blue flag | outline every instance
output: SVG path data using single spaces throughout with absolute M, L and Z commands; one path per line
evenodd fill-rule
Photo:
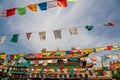
M 38 5 L 40 9 L 40 10 L 44 11 L 42 10 L 47 10 L 47 2 L 45 2 L 38 4 Z

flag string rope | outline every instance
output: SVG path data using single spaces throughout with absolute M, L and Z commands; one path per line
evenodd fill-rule
M 73 28 L 75 27 L 70 27 L 68 28 L 63 28 L 59 29 L 61 28 L 50 30 L 51 29 L 47 30 L 35 31 L 31 32 L 33 31 L 19 33 L 14 33 L 16 34 L 23 35 L 21 34 L 32 33 L 38 33 L 43 31 L 47 32 L 48 31 L 61 30 L 70 30 L 68 29 Z M 91 26 L 96 27 L 101 26 L 105 26 L 105 24 L 95 24 L 97 25 L 92 25 L 80 26 L 74 28 L 85 28 L 87 26 Z M 5 36 L 10 36 L 14 34 L 4 34 L 0 35 L 0 36 L 7 35 Z M 116 26 L 116 22 L 115 25 L 114 24 L 112 25 L 108 25 L 110 26 Z M 110 23 L 114 23 L 115 22 L 110 22 Z M 109 23 L 105 23 L 108 24 L 109 24 Z

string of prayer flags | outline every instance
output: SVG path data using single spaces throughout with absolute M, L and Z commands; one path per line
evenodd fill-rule
M 105 26 L 114 26 L 118 25 L 114 22 L 109 22 L 111 23 L 102 24 Z
M 0 39 L 0 44 L 3 44 L 7 37 L 8 36 L 3 35 L 5 36 L 1 36 Z
M 46 39 L 46 32 L 44 31 L 40 32 L 39 31 L 40 40 L 43 41 Z
M 67 7 L 67 0 L 57 0 L 57 5 L 61 7 Z
M 25 34 L 27 35 L 26 36 L 29 41 L 30 38 L 32 33 L 30 32 Z
M 19 15 L 23 15 L 26 14 L 26 7 L 32 11 L 33 12 L 37 12 L 37 5 L 41 11 L 48 10 L 46 9 L 57 7 L 57 6 L 62 7 L 67 7 L 67 1 L 65 0 L 51 0 L 53 1 L 42 2 L 44 3 L 32 4 L 28 4 L 27 6 L 23 7 L 13 8 L 5 10 L 1 10 L 0 13 L 0 17 L 7 17 L 12 16 L 15 14 L 16 8 Z
M 17 8 L 17 11 L 19 15 L 23 15 L 26 14 L 26 7 L 19 7 L 21 8 Z
M 55 39 L 61 39 L 61 30 L 54 30 L 54 33 Z
M 89 31 L 93 29 L 95 27 L 92 25 L 88 25 L 84 27 Z
M 7 9 L 7 16 L 6 14 L 7 17 L 11 16 L 15 14 L 16 8 L 11 8 L 13 9 Z
M 48 1 L 47 3 L 47 7 L 48 9 L 51 8 L 57 7 L 57 1 L 55 0 L 51 1 Z
M 45 2 L 38 4 L 38 5 L 40 9 L 40 10 L 44 11 L 42 10 L 47 10 L 47 2 Z
M 11 42 L 15 42 L 14 43 L 18 42 L 18 39 L 19 35 L 18 34 L 14 34 L 11 40 Z
M 77 27 L 73 27 L 69 29 L 70 34 L 73 36 L 77 35 Z
M 27 5 L 28 8 L 33 12 L 37 12 L 37 4 L 31 4 Z

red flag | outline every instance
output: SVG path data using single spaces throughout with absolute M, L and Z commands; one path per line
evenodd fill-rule
M 57 0 L 57 5 L 61 7 L 67 7 L 67 1 L 65 0 Z
M 14 15 L 15 13 L 16 8 L 11 8 L 13 9 L 8 9 L 7 12 L 7 17 Z
M 29 40 L 31 36 L 32 33 L 28 32 L 30 33 L 26 33 L 27 39 Z
M 113 46 L 108 46 L 104 48 L 106 49 L 104 50 L 112 50 Z
M 116 23 L 115 22 L 112 22 L 104 24 L 104 26 L 116 26 Z

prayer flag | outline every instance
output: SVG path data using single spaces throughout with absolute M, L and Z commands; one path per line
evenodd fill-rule
M 26 14 L 26 7 L 19 7 L 21 8 L 17 8 L 17 11 L 19 15 L 23 15 Z
M 19 35 L 18 34 L 14 34 L 11 40 L 12 43 L 13 41 L 15 44 L 18 40 Z
M 113 46 L 106 46 L 104 50 L 112 50 Z
M 95 27 L 92 25 L 88 25 L 84 27 L 89 31 L 93 29 Z
M 16 8 L 11 8 L 13 9 L 7 9 L 7 17 L 14 15 L 15 13 Z
M 61 7 L 67 7 L 67 1 L 65 0 L 57 0 L 57 5 Z
M 55 39 L 61 39 L 61 30 L 54 30 L 54 33 Z
M 94 48 L 86 48 L 88 49 L 83 49 L 83 53 L 86 54 L 88 54 L 94 52 Z
M 55 0 L 53 1 L 48 1 L 47 4 L 47 8 L 52 8 L 57 7 L 57 1 Z
M 114 26 L 118 25 L 114 22 L 109 22 L 111 23 L 102 24 L 105 26 Z
M 69 31 L 72 36 L 77 35 L 77 28 L 76 27 L 72 27 L 72 29 L 71 27 Z
M 1 12 L 0 10 L 0 17 L 6 17 L 6 10 L 2 10 Z
M 33 12 L 37 12 L 37 4 L 29 4 L 27 7 Z
M 120 50 L 120 49 L 119 45 L 114 45 L 112 49 L 113 50 Z
M 40 10 L 44 11 L 42 10 L 47 10 L 47 2 L 45 2 L 38 4 L 38 5 L 40 9 Z
M 39 32 L 40 40 L 42 40 L 42 41 L 46 39 L 46 32 L 44 30 L 43 32 Z
M 29 41 L 30 38 L 32 33 L 30 32 L 25 34 L 27 35 L 26 36 Z
M 3 44 L 7 37 L 8 36 L 2 36 L 0 39 L 0 44 Z

